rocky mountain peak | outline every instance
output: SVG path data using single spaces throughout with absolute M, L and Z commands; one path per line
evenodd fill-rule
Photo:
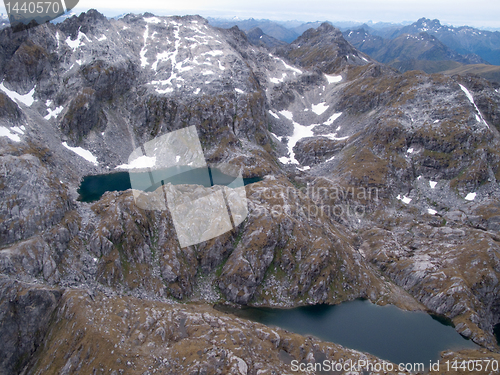
M 109 20 L 101 13 L 94 9 L 91 9 L 86 12 L 82 12 L 81 14 L 77 16 L 75 15 L 71 17 L 64 20 L 60 25 L 60 29 L 70 35 L 72 40 L 78 37 L 80 31 L 84 33 L 88 33 L 94 30 L 97 30 L 105 27 L 109 27 Z
M 255 38 L 259 38 L 264 35 L 264 32 L 258 27 L 251 29 L 247 34 L 248 37 Z
M 344 40 L 341 31 L 329 23 L 324 21 L 318 28 L 314 29 L 312 28 L 307 30 L 298 38 L 291 44 L 297 45 L 306 43 L 312 45 L 334 43 L 342 43 Z
M 315 29 L 309 29 L 288 46 L 277 48 L 276 53 L 285 57 L 297 65 L 305 67 L 309 69 L 316 68 L 328 74 L 340 71 L 347 66 L 355 66 L 364 65 L 372 61 L 368 56 L 361 53 L 349 43 L 344 38 L 341 31 L 330 24 L 325 22 Z
M 420 19 L 416 21 L 413 25 L 418 28 L 424 31 L 437 29 L 438 28 L 442 26 L 439 20 L 437 19 L 433 19 L 433 20 L 426 18 L 420 18 Z

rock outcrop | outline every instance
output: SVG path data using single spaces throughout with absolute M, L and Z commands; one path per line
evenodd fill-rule
M 24 367 L 37 349 L 42 344 L 62 294 L 59 290 L 37 285 L 24 284 L 0 275 L 0 319 L 2 323 L 0 327 L 0 351 L 2 355 L 0 362 L 0 371 L 5 374 L 19 373 Z

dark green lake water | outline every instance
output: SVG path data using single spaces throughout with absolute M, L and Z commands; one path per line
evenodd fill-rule
M 494 334 L 496 338 L 497 342 L 497 343 L 500 347 L 500 324 L 498 324 L 494 326 Z
M 220 170 L 213 168 L 199 168 L 193 169 L 187 168 L 176 167 L 167 169 L 155 171 L 151 173 L 147 172 L 117 172 L 98 175 L 85 176 L 78 190 L 79 195 L 79 200 L 83 202 L 91 202 L 99 200 L 106 191 L 123 191 L 131 188 L 133 183 L 135 189 L 146 191 L 155 191 L 161 184 L 161 182 L 153 183 L 150 181 L 163 181 L 164 184 L 171 183 L 174 185 L 183 184 L 195 184 L 207 187 L 215 185 L 222 185 L 234 187 L 239 187 L 231 185 L 235 182 L 235 177 L 224 174 Z M 263 179 L 259 177 L 253 178 L 243 178 L 244 185 L 260 181 Z
M 239 316 L 268 325 L 280 327 L 299 334 L 312 335 L 323 340 L 340 344 L 346 347 L 370 353 L 379 357 L 397 363 L 423 363 L 428 365 L 431 360 L 435 362 L 438 358 L 441 351 L 448 349 L 479 348 L 476 344 L 458 334 L 450 324 L 443 324 L 447 320 L 439 318 L 434 318 L 430 315 L 423 312 L 410 312 L 404 311 L 394 306 L 379 306 L 363 300 L 356 300 L 334 306 L 320 305 L 301 307 L 290 309 L 250 308 L 229 311 Z

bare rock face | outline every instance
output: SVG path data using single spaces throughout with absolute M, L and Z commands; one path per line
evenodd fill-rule
M 22 116 L 22 113 L 16 103 L 6 95 L 4 93 L 0 93 L 0 116 L 3 120 L 7 122 L 11 122 L 15 124 L 18 124 Z
M 2 323 L 0 327 L 0 351 L 2 355 L 0 362 L 0 373 L 19 373 L 24 367 L 31 356 L 42 343 L 57 305 L 62 294 L 60 290 L 34 285 L 20 283 L 4 276 L 0 276 L 0 319 Z
M 1 198 L 0 209 L 1 214 L 0 223 L 0 242 L 4 245 L 28 238 L 58 223 L 72 206 L 67 190 L 60 182 L 56 175 L 50 172 L 41 160 L 32 154 L 25 154 L 20 156 L 5 155 L 0 157 L 0 167 L 3 171 L 0 181 L 1 190 L 0 194 Z M 51 157 L 51 151 L 44 149 L 38 151 L 42 153 L 46 160 Z

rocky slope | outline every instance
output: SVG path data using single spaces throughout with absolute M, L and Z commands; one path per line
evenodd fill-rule
M 283 371 L 283 358 L 305 359 L 314 346 L 325 355 L 358 358 L 361 354 L 281 332 L 278 345 L 270 329 L 222 315 L 204 304 L 218 302 L 267 306 L 293 306 L 318 303 L 336 303 L 362 297 L 381 304 L 392 303 L 406 309 L 431 311 L 452 318 L 458 331 L 486 348 L 474 355 L 491 356 L 498 350 L 492 327 L 499 323 L 499 257 L 500 93 L 490 82 L 473 77 L 447 77 L 414 72 L 401 74 L 356 50 L 329 23 L 308 31 L 289 46 L 278 48 L 275 54 L 251 43 L 239 28 L 225 30 L 212 27 L 201 16 L 157 17 L 149 13 L 109 20 L 93 10 L 55 25 L 47 24 L 14 35 L 9 28 L 1 31 L 0 159 L 1 164 L 0 271 L 3 275 L 2 299 L 13 314 L 7 319 L 30 322 L 22 339 L 37 337 L 30 345 L 7 340 L 3 349 L 9 355 L 2 369 L 29 373 L 110 371 L 191 373 L 210 363 L 210 373 L 268 373 Z M 77 188 L 84 175 L 110 172 L 127 163 L 130 152 L 156 137 L 194 124 L 209 166 L 225 163 L 241 168 L 244 176 L 262 179 L 246 187 L 249 215 L 236 229 L 197 245 L 180 248 L 170 211 L 145 210 L 135 203 L 133 191 L 109 192 L 94 203 L 78 202 Z M 38 306 L 41 322 L 15 311 L 28 303 Z M 200 340 L 222 342 L 198 354 Z M 12 324 L 3 326 L 2 337 L 11 336 Z M 145 359 L 122 359 L 132 353 L 143 353 Z M 199 214 L 205 221 L 214 216 L 209 210 Z M 68 327 L 75 325 L 77 334 L 67 337 Z M 22 289 L 36 296 L 26 302 Z M 205 195 L 217 189 L 203 187 Z M 177 301 L 197 302 L 185 306 Z
M 258 46 L 267 47 L 271 49 L 275 47 L 280 46 L 286 45 L 286 43 L 264 33 L 260 28 L 256 27 L 246 32 L 249 41 L 253 44 Z
M 184 374 L 202 373 L 209 374 L 272 374 L 289 372 L 293 361 L 308 363 L 327 361 L 357 363 L 360 359 L 375 364 L 383 362 L 375 357 L 351 350 L 335 344 L 322 342 L 311 337 L 307 338 L 283 330 L 244 320 L 218 311 L 204 304 L 182 305 L 149 301 L 130 297 L 120 297 L 103 294 L 90 295 L 85 292 L 75 290 L 65 293 L 60 299 L 58 311 L 54 313 L 43 343 L 37 342 L 38 348 L 30 359 L 28 374 L 63 373 L 103 373 L 153 374 L 157 373 Z M 20 346 L 25 355 L 30 352 Z M 32 293 L 30 286 L 22 285 Z M 392 371 L 387 374 L 405 373 Z

